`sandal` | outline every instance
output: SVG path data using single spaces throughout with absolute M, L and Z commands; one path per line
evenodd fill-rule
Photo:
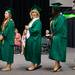
M 31 71 L 37 70 L 37 69 L 41 68 L 41 65 L 39 65 L 36 67 L 34 66 L 33 68 L 33 66 L 26 69 L 26 70 Z
M 57 72 L 61 71 L 61 66 L 59 66 L 56 70 L 52 70 L 52 72 Z

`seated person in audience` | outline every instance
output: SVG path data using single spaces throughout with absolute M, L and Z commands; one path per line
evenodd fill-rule
M 46 38 L 49 39 L 50 39 L 50 35 L 49 30 L 46 30 L 45 35 Z
M 21 35 L 18 31 L 18 29 L 15 29 L 15 35 L 14 46 L 15 44 L 14 49 L 14 53 L 16 54 L 20 54 L 21 50 Z
M 42 54 L 47 54 L 49 50 L 50 46 L 50 35 L 49 30 L 46 30 L 44 38 L 43 36 L 42 39 L 41 43 L 42 49 Z

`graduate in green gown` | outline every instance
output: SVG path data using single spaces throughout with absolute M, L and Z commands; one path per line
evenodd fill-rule
M 32 71 L 40 67 L 41 59 L 41 31 L 42 25 L 40 20 L 40 16 L 39 9 L 38 10 L 37 6 L 34 6 L 30 12 L 30 16 L 32 20 L 30 22 L 28 26 L 27 28 L 26 26 L 27 32 L 27 36 L 26 34 L 27 37 L 25 49 L 24 54 L 26 60 L 31 62 L 32 63 L 30 67 L 27 68 L 27 70 Z
M 13 60 L 14 54 L 14 34 L 15 36 L 14 29 L 14 20 L 13 22 L 12 17 L 11 10 L 6 10 L 4 16 L 5 16 L 4 20 L 2 24 L 2 32 L 0 36 L 0 40 L 2 40 L 2 44 L 1 51 L 2 59 L 0 60 L 7 62 L 7 65 L 1 70 L 4 71 L 10 71 L 11 70 L 11 66 L 13 62 L 14 58 Z
M 49 58 L 55 61 L 54 64 L 53 71 L 55 72 L 60 71 L 61 67 L 60 62 L 65 62 L 66 60 L 66 54 L 67 40 L 67 25 L 66 18 L 62 15 L 64 14 L 60 14 L 60 7 L 61 3 L 53 3 L 52 6 L 53 4 L 52 9 L 52 15 L 53 15 L 52 19 L 50 23 L 50 28 L 52 37 L 51 42 L 51 47 L 49 53 Z

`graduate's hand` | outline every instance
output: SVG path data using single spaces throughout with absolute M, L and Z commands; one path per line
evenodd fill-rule
M 26 25 L 25 28 L 27 31 L 29 28 L 29 26 Z
M 0 40 L 3 40 L 3 36 L 1 34 L 0 36 Z
M 54 34 L 50 34 L 51 38 L 53 35 Z

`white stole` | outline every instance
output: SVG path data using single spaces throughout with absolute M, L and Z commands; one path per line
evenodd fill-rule
M 28 27 L 31 28 L 34 22 L 40 18 L 35 18 L 33 19 L 32 20 L 29 24 Z M 27 32 L 26 36 L 28 40 L 29 36 L 30 38 L 30 33 L 28 29 Z

